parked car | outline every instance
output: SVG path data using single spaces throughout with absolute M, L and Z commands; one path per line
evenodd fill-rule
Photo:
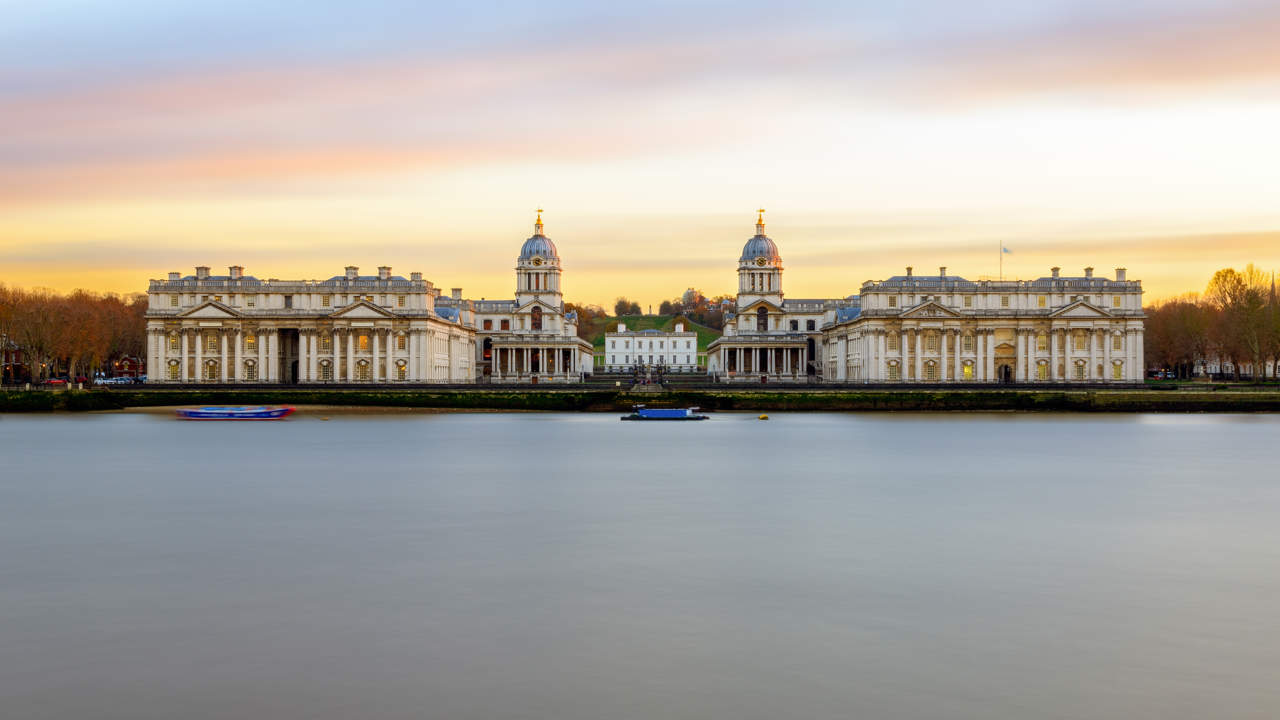
M 53 386 L 65 386 L 69 383 L 67 378 L 51 378 L 46 381 L 46 385 Z

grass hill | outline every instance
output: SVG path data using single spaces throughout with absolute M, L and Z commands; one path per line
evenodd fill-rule
M 616 329 L 618 322 L 625 324 L 628 331 L 652 329 L 669 332 L 673 330 L 676 322 L 684 323 L 686 331 L 694 331 L 697 335 L 698 351 L 705 351 L 707 345 L 721 335 L 720 331 L 695 323 L 683 316 L 641 315 L 629 315 L 609 318 L 597 328 L 592 328 L 592 333 L 587 338 L 598 352 L 604 349 L 605 333 Z

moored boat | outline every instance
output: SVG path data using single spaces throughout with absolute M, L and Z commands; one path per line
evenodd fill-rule
M 293 413 L 296 408 L 291 406 L 208 406 L 196 408 L 181 408 L 176 411 L 178 418 L 192 420 L 273 420 L 285 417 Z
M 699 408 L 695 407 L 687 408 L 646 408 L 639 404 L 631 415 L 623 416 L 619 419 L 626 421 L 680 421 L 703 420 L 709 419 L 707 415 L 702 415 L 695 413 Z

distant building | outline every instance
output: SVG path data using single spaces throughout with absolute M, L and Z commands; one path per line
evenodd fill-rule
M 617 330 L 606 333 L 603 355 L 605 372 L 626 372 L 636 368 L 647 369 L 661 368 L 670 372 L 695 372 L 699 369 L 697 333 L 685 330 L 684 322 L 675 322 L 672 332 L 650 329 L 636 331 L 627 329 L 625 323 L 618 323 Z
M 11 384 L 30 381 L 31 376 L 30 370 L 27 366 L 24 350 L 4 336 L 0 336 L 0 374 L 0 382 Z
M 862 284 L 859 310 L 840 316 L 824 331 L 825 379 L 838 382 L 979 383 L 1087 383 L 1136 382 L 1143 381 L 1143 314 L 1141 282 L 1127 280 L 1125 268 L 1118 268 L 1114 279 L 1095 277 L 1092 268 L 1085 268 L 1083 276 L 1063 277 L 1056 266 L 1049 276 L 1027 281 L 970 280 L 946 274 L 946 267 L 930 277 L 907 274 Z
M 739 285 L 735 303 L 726 309 L 722 336 L 708 346 L 708 374 L 717 380 L 729 382 L 807 382 L 816 380 L 822 373 L 822 357 L 820 353 L 824 325 L 835 320 L 838 311 L 857 306 L 858 298 L 834 299 L 784 299 L 782 288 L 782 261 L 776 243 L 766 236 L 762 209 L 756 223 L 756 234 L 747 241 L 738 261 Z
M 592 371 L 592 345 L 577 336 L 577 317 L 575 312 L 565 313 L 560 281 L 562 268 L 556 245 L 546 236 L 539 209 L 532 235 L 522 245 L 516 264 L 516 297 L 512 300 L 463 300 L 461 289 L 454 289 L 451 297 L 441 299 L 438 306 L 463 311 L 476 334 L 475 363 L 480 379 L 493 382 L 536 383 L 542 382 L 565 383 L 578 382 Z
M 372 383 L 471 382 L 473 375 L 475 332 L 456 310 L 436 311 L 437 290 L 416 271 L 407 278 L 391 275 L 391 267 L 380 267 L 377 276 L 360 275 L 355 265 L 327 280 L 261 280 L 244 274 L 241 266 L 231 266 L 227 275 L 213 276 L 203 265 L 186 277 L 172 271 L 166 280 L 151 280 L 148 290 L 147 333 L 149 383 Z

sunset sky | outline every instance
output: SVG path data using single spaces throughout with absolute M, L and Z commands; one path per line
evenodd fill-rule
M 912 265 L 922 272 L 994 277 L 1003 240 L 1006 277 L 1039 277 L 1058 264 L 1070 275 L 1089 265 L 1108 277 L 1118 265 L 1145 284 L 1148 301 L 1203 287 L 1214 269 L 1251 263 L 1280 270 L 1280 7 L 1276 3 L 1161 0 L 802 2 L 517 3 L 325 2 L 43 2 L 5 4 L 0 30 L 0 283 L 135 292 L 168 271 L 239 264 L 258 277 L 326 278 L 350 264 L 422 272 L 440 287 L 462 286 L 468 298 L 513 296 L 515 257 L 539 206 L 565 265 L 565 299 L 607 305 L 619 294 L 654 305 L 692 285 L 711 295 L 733 291 L 736 259 L 761 206 L 787 267 L 783 286 L 790 297 L 838 297 Z

